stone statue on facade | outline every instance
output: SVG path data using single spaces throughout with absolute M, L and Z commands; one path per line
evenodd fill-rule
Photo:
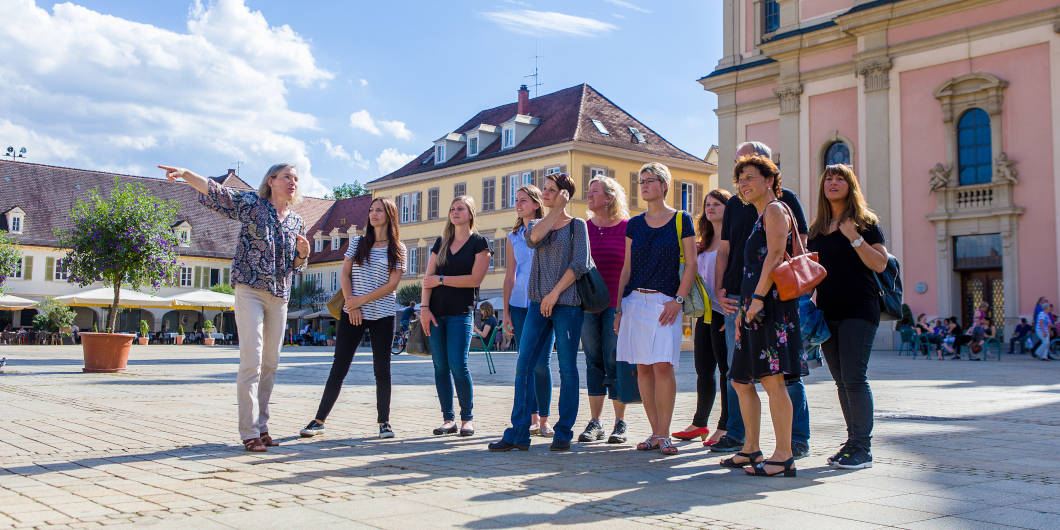
M 940 189 L 946 188 L 949 184 L 950 176 L 952 169 L 952 165 L 945 166 L 941 163 L 937 163 L 935 167 L 930 170 L 931 177 L 929 182 L 930 190 L 933 192 Z
M 1018 174 L 1014 167 L 1015 162 L 1010 160 L 1005 152 L 1001 152 L 996 162 L 996 176 L 998 182 L 1016 184 Z

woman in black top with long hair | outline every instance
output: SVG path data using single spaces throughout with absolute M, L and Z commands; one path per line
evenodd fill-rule
M 808 249 L 818 252 L 819 261 L 827 271 L 827 276 L 817 288 L 817 305 L 823 312 L 832 337 L 822 345 L 822 351 L 837 387 L 840 404 L 847 427 L 848 439 L 837 453 L 828 459 L 828 463 L 843 469 L 860 469 L 872 466 L 870 443 L 873 421 L 873 400 L 867 377 L 868 361 L 880 317 L 878 284 L 874 274 L 886 268 L 888 257 L 877 216 L 870 210 L 860 190 L 858 179 L 849 166 L 842 164 L 826 166 L 820 179 L 816 217 L 809 230 Z

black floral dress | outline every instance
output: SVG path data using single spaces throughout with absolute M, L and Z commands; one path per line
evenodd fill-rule
M 802 347 L 798 309 L 798 300 L 780 301 L 775 284 L 771 287 L 761 312 L 762 318 L 759 322 L 744 323 L 744 314 L 751 302 L 762 272 L 763 264 L 767 254 L 767 239 L 762 218 L 760 215 L 747 241 L 744 251 L 744 266 L 742 276 L 740 310 L 737 324 L 741 326 L 739 338 L 736 342 L 732 365 L 730 371 L 732 380 L 741 383 L 757 382 L 764 377 L 780 374 L 797 376 L 801 373 Z M 790 253 L 792 236 L 789 230 L 787 246 Z

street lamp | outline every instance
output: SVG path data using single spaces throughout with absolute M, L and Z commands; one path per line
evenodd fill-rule
M 5 156 L 10 157 L 13 161 L 17 158 L 25 158 L 27 151 L 26 147 L 22 147 L 16 152 L 15 147 L 8 145 Z

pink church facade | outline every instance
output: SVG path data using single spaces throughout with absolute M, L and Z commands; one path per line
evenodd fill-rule
M 827 162 L 851 163 L 870 204 L 880 217 L 889 250 L 901 259 L 906 300 L 915 315 L 956 316 L 966 323 L 978 303 L 989 302 L 995 323 L 1004 322 L 1007 336 L 1021 316 L 1029 317 L 1040 295 L 1057 302 L 1060 276 L 1060 58 L 1060 0 L 724 0 L 724 58 L 699 83 L 718 95 L 719 145 L 719 182 L 730 183 L 734 148 L 743 141 L 758 140 L 771 145 L 787 186 L 798 193 L 809 216 L 816 212 L 818 176 Z

